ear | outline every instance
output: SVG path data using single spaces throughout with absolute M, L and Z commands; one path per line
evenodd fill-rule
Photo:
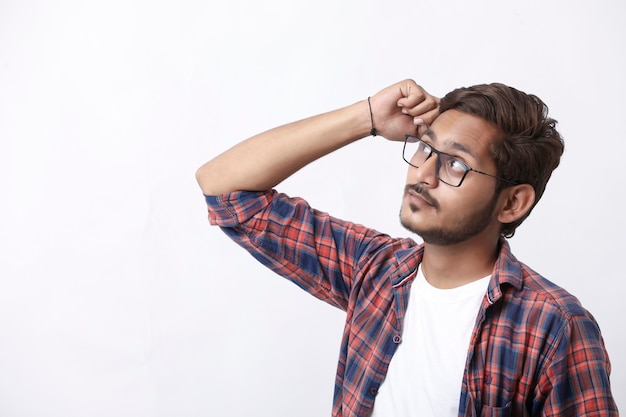
M 499 200 L 500 200 L 499 209 L 497 216 L 498 221 L 504 224 L 512 223 L 522 217 L 531 210 L 535 202 L 535 193 L 533 187 L 529 184 L 521 184 L 506 188 L 501 192 Z

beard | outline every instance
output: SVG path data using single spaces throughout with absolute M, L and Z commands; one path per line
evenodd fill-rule
M 423 227 L 412 225 L 408 219 L 404 219 L 401 210 L 400 215 L 400 221 L 402 226 L 406 229 L 420 236 L 425 243 L 441 246 L 448 246 L 462 242 L 478 234 L 487 228 L 491 223 L 493 219 L 493 214 L 500 193 L 494 193 L 493 197 L 488 201 L 484 207 L 479 207 L 473 210 L 466 212 L 463 216 L 455 219 L 455 223 L 436 227 Z M 407 185 L 405 191 L 409 189 L 413 189 L 424 197 L 427 201 L 431 202 L 434 208 L 438 211 L 440 207 L 437 201 L 432 198 L 422 187 L 413 185 Z M 410 205 L 409 208 L 413 214 L 420 210 L 417 207 Z

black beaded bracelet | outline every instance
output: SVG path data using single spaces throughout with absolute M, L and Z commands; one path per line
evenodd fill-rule
M 370 97 L 367 98 L 370 113 L 371 125 L 371 130 L 370 132 L 371 136 L 377 136 L 377 132 L 374 126 L 373 117 L 373 115 L 371 107 Z

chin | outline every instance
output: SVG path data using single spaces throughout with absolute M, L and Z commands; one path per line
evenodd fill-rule
M 411 214 L 415 214 L 413 210 L 410 211 L 410 215 L 406 215 L 405 211 L 402 210 L 399 217 L 401 225 L 407 230 L 421 237 L 424 229 L 420 227 L 416 224 L 416 219 Z
M 484 231 L 486 227 L 480 226 L 469 228 L 465 228 L 461 226 L 448 228 L 440 227 L 432 227 L 432 225 L 424 226 L 419 224 L 413 216 L 407 216 L 400 212 L 400 223 L 404 228 L 420 237 L 424 243 L 431 245 L 442 246 L 450 246 L 464 242 L 470 239 Z

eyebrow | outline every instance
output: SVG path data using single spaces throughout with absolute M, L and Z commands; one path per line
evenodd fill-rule
M 468 154 L 469 155 L 473 157 L 475 157 L 474 153 L 471 149 L 460 143 L 456 141 L 452 140 L 450 141 L 449 141 L 452 148 Z M 429 137 L 430 138 L 435 142 L 437 142 L 437 136 L 435 132 L 431 129 L 428 129 L 424 134 L 424 135 Z

